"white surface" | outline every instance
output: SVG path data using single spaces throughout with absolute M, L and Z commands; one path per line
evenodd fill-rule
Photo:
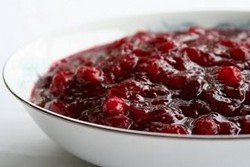
M 16 0 L 0 0 L 0 60 L 0 68 L 8 57 L 18 49 L 28 42 L 39 36 L 64 28 L 90 21 L 113 17 L 143 13 L 150 13 L 160 11 L 189 10 L 218 9 L 250 10 L 250 1 L 246 0 L 241 0 L 230 2 L 226 0 L 216 0 L 204 1 L 198 0 L 168 1 L 164 0 L 160 1 L 154 0 L 142 1 L 144 0 L 128 0 L 124 1 L 110 0 L 101 1 L 93 0 L 83 1 L 85 0 L 55 0 L 51 1 L 47 0 L 28 0 L 24 1 Z M 56 166 L 84 166 L 84 162 L 67 153 L 60 148 L 45 135 L 35 124 L 23 109 L 9 93 L 8 94 L 2 83 L 2 77 L 0 80 L 0 166 L 7 167 L 13 167 L 17 166 L 22 167 L 41 167 L 45 166 L 49 167 Z

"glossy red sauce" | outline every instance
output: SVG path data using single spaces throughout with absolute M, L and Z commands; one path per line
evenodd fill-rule
M 250 134 L 250 30 L 246 30 L 234 28 L 222 29 L 207 29 L 196 27 L 191 27 L 186 30 L 160 33 L 148 32 L 139 32 L 134 35 L 120 39 L 112 43 L 90 49 L 55 62 L 50 68 L 37 82 L 32 93 L 31 102 L 57 113 L 70 117 L 94 123 L 127 129 L 155 132 L 183 134 L 217 135 L 224 134 L 234 135 L 239 134 Z

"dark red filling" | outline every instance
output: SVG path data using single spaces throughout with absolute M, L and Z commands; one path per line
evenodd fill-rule
M 35 104 L 63 115 L 94 123 L 127 129 L 155 132 L 185 134 L 217 135 L 222 134 L 250 134 L 250 30 L 246 30 L 234 28 L 220 29 L 216 28 L 208 29 L 197 27 L 192 27 L 185 30 L 161 33 L 145 32 L 139 32 L 132 36 L 126 37 L 112 43 L 87 50 L 55 62 L 46 74 L 39 79 L 34 88 L 31 99 Z

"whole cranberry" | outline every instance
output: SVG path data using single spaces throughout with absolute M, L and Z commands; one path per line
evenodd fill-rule
M 230 51 L 230 55 L 231 55 L 233 59 L 242 61 L 246 60 L 247 53 L 246 52 L 244 48 L 238 47 L 234 47 L 236 48 L 232 48 Z
M 232 47 L 236 46 L 236 42 L 233 41 L 228 39 L 221 39 L 220 41 L 219 39 L 219 43 L 224 46 L 232 48 L 230 47 Z
M 234 123 L 229 121 L 223 121 L 225 122 L 221 122 L 219 123 L 219 127 L 220 131 L 219 129 L 219 134 L 221 134 L 226 135 L 224 134 L 234 135 L 238 134 L 240 132 L 240 128 Z
M 193 134 L 206 135 L 215 135 L 219 133 L 219 126 L 217 122 L 212 118 L 206 117 L 202 118 L 199 118 L 194 121 L 193 126 Z
M 70 71 L 61 71 L 57 73 L 56 73 L 52 79 L 50 86 L 50 90 L 53 94 L 57 94 L 57 95 L 64 92 L 64 91 L 67 87 L 69 82 L 72 78 L 72 74 L 73 75 Z
M 112 97 L 108 98 L 104 104 L 103 105 L 103 110 L 106 114 L 111 115 L 121 114 L 125 112 L 127 108 L 127 105 L 123 99 L 119 97 L 113 96 L 115 97 Z
M 111 47 L 118 48 L 126 44 L 127 44 L 128 40 L 126 37 L 124 38 L 123 38 L 114 42 L 111 44 L 113 46 Z
M 218 72 L 218 79 L 224 83 L 231 86 L 238 86 L 240 84 L 241 80 L 241 72 L 237 67 L 231 66 L 224 66 L 223 68 L 222 66 Z
M 84 66 L 80 67 L 77 71 L 76 75 L 76 79 L 81 83 L 86 83 L 97 84 L 103 81 L 104 78 L 103 77 L 102 72 L 97 69 L 94 67 L 87 66 Z
M 156 80 L 157 80 L 159 75 L 163 70 L 164 72 L 164 67 L 167 66 L 167 62 L 166 62 L 163 60 L 152 59 L 148 61 L 145 66 L 146 66 L 146 71 L 149 75 L 150 78 Z
M 111 97 L 112 95 L 116 96 L 120 96 L 126 99 L 136 99 L 136 96 L 137 94 L 142 95 L 144 94 L 143 89 L 143 84 L 140 82 L 133 79 L 128 79 L 123 81 L 111 88 L 110 89 L 108 92 L 108 93 Z
M 161 44 L 159 48 L 160 51 L 164 53 L 166 53 L 170 50 L 174 48 L 175 45 L 174 42 L 169 40 L 170 41 L 167 41 Z
M 197 48 L 191 47 L 187 47 L 189 48 L 186 48 L 183 50 L 191 60 L 195 62 L 199 60 L 200 56 L 200 52 Z
M 185 54 L 194 62 L 202 66 L 212 66 L 210 65 L 214 63 L 213 57 L 208 54 L 210 53 L 203 52 L 197 48 L 193 47 L 188 47 L 183 49 L 184 54 Z
M 153 122 L 160 122 L 164 124 L 168 124 L 173 123 L 176 121 L 177 121 L 176 115 L 175 115 L 174 111 L 173 111 L 170 109 L 163 108 L 161 109 L 157 109 L 153 111 L 149 112 L 149 114 L 151 117 Z

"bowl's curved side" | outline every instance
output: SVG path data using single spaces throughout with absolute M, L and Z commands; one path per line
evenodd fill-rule
M 197 139 L 191 140 L 187 140 L 184 138 L 159 138 L 147 136 L 140 136 L 127 133 L 114 133 L 110 131 L 73 124 L 64 120 L 35 111 L 35 109 L 25 104 L 26 109 L 32 117 L 47 135 L 65 149 L 80 158 L 92 163 L 101 166 L 118 167 L 125 167 L 129 166 L 134 167 L 150 167 L 155 166 L 160 167 L 169 164 L 172 166 L 191 166 L 195 167 L 206 166 L 225 166 L 229 167 L 238 166 L 245 167 L 249 166 L 248 159 L 250 147 L 250 140 L 244 140 L 237 141 L 233 140 L 201 140 Z

